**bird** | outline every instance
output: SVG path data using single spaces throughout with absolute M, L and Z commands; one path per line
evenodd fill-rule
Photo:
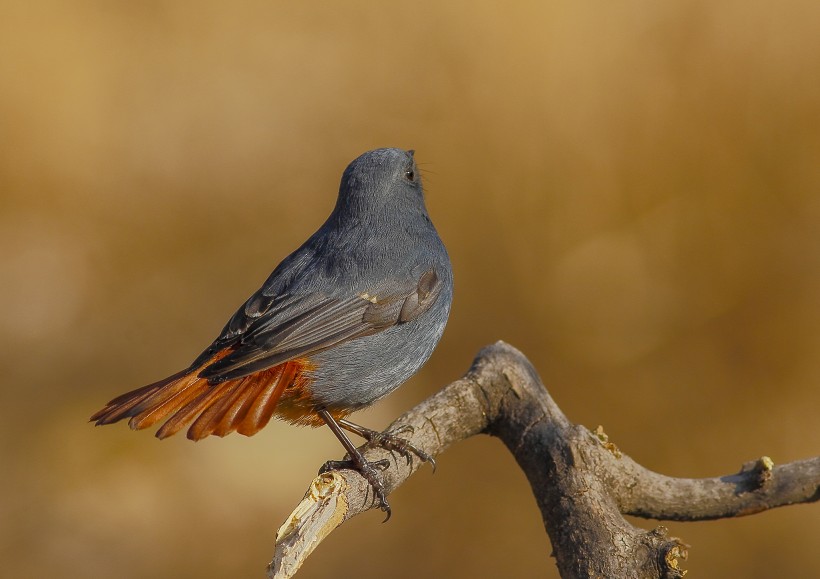
M 166 378 L 114 398 L 89 419 L 99 426 L 126 420 L 135 431 L 165 421 L 155 434 L 161 440 L 187 428 L 187 438 L 196 441 L 211 435 L 222 437 L 234 431 L 247 436 L 257 434 L 273 417 L 301 426 L 328 426 L 346 450 L 347 461 L 328 461 L 320 472 L 339 467 L 354 468 L 366 478 L 387 521 L 391 514 L 381 474 L 388 461 L 368 462 L 346 434 L 351 431 L 371 444 L 398 451 L 410 461 L 413 455 L 436 466 L 431 457 L 396 434 L 369 429 L 347 420 L 347 416 L 376 402 L 402 385 L 429 359 L 444 332 L 453 300 L 453 275 L 449 255 L 430 218 L 425 204 L 424 191 L 413 149 L 383 148 L 364 152 L 344 169 L 335 206 L 322 227 L 275 268 L 265 282 L 234 313 L 216 339 L 185 369 Z

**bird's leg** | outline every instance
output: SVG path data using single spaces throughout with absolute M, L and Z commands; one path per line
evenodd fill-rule
M 412 434 L 413 430 L 412 426 L 406 425 L 392 432 L 379 432 L 351 422 L 345 419 L 340 419 L 338 422 L 340 427 L 367 440 L 369 445 L 373 446 L 377 446 L 389 451 L 396 451 L 407 460 L 409 466 L 412 462 L 413 455 L 417 456 L 422 462 L 429 462 L 434 472 L 436 468 L 436 463 L 433 457 L 412 444 L 405 439 L 397 435 L 401 432 L 408 431 Z
M 328 411 L 318 407 L 317 412 L 345 448 L 350 459 L 341 461 L 327 461 L 320 470 L 320 474 L 335 469 L 350 468 L 359 472 L 368 482 L 373 489 L 375 496 L 378 500 L 380 509 L 386 513 L 385 523 L 391 516 L 391 509 L 386 497 L 384 485 L 379 471 L 389 467 L 389 460 L 383 460 L 372 462 L 367 461 L 360 451 L 354 445 L 338 423 Z

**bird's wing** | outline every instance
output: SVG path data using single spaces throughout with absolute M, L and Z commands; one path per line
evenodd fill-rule
M 255 316 L 262 301 L 253 296 L 226 327 L 226 332 L 236 319 L 235 327 L 244 327 L 244 331 L 230 337 L 232 352 L 208 366 L 199 375 L 214 383 L 246 376 L 295 358 L 308 356 L 347 341 L 379 332 L 396 324 L 411 321 L 429 309 L 440 295 L 443 285 L 433 267 L 423 273 L 418 279 L 404 284 L 394 284 L 382 293 L 375 287 L 372 292 L 340 297 L 315 294 L 304 296 L 275 296 L 268 300 L 264 311 Z M 224 339 L 220 337 L 211 348 L 215 347 Z

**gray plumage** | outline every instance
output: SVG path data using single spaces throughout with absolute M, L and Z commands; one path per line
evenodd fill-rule
M 426 211 L 421 180 L 411 151 L 389 148 L 366 152 L 351 163 L 343 173 L 336 207 L 321 228 L 276 268 L 259 290 L 240 307 L 211 346 L 190 367 L 200 367 L 218 351 L 231 346 L 232 353 L 202 370 L 199 375 L 215 383 L 244 376 L 300 356 L 306 356 L 315 364 L 310 389 L 316 405 L 330 409 L 357 409 L 368 405 L 399 387 L 427 361 L 442 334 L 449 315 L 453 292 L 453 279 L 449 256 Z

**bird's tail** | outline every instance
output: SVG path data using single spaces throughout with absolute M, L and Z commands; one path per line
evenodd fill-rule
M 176 433 L 192 422 L 186 436 L 192 440 L 199 440 L 213 434 L 221 437 L 235 431 L 247 436 L 255 434 L 269 422 L 284 391 L 290 386 L 301 387 L 305 385 L 307 367 L 304 360 L 292 360 L 247 376 L 214 384 L 198 376 L 202 369 L 228 354 L 230 350 L 222 350 L 201 367 L 180 372 L 160 381 L 132 391 L 115 398 L 89 419 L 99 425 L 110 424 L 128 418 L 131 429 L 145 429 L 166 418 L 170 417 L 156 433 L 157 438 L 163 439 Z

